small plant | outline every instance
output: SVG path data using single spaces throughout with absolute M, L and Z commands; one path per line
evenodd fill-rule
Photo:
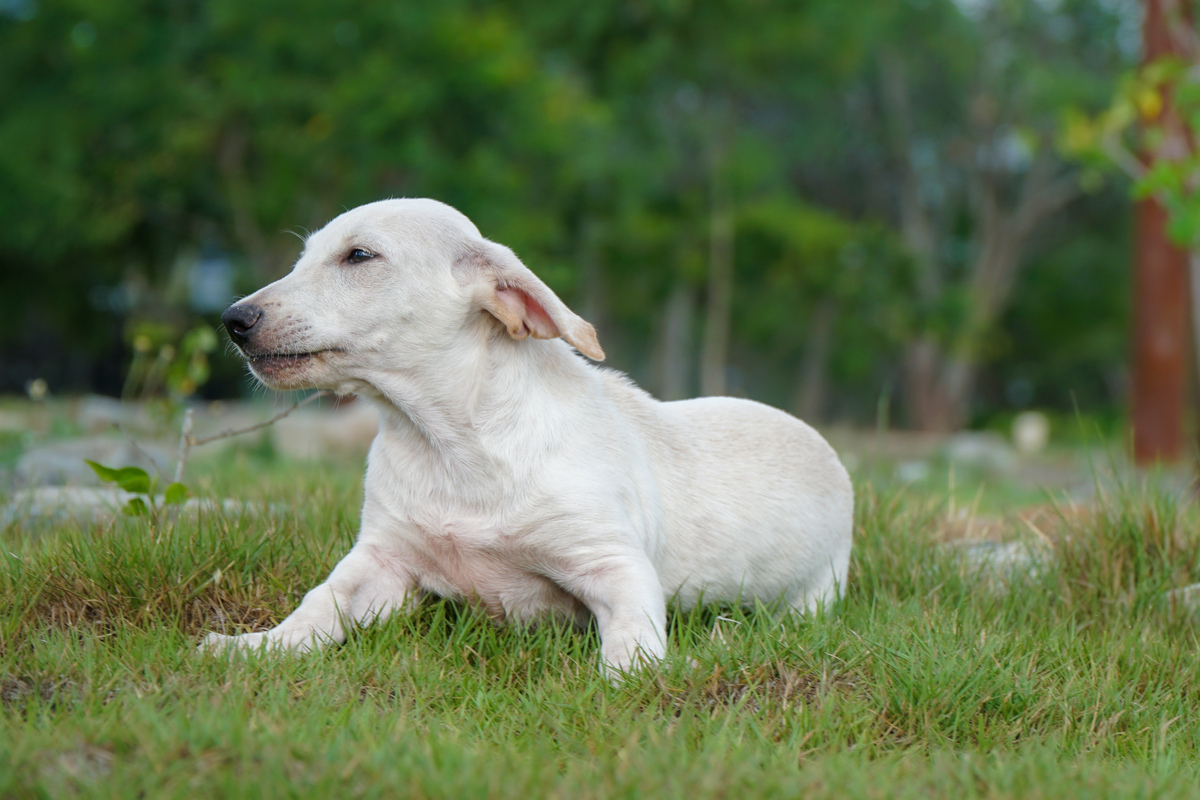
M 135 495 L 127 503 L 123 510 L 125 514 L 132 516 L 149 516 L 156 518 L 168 506 L 178 506 L 186 501 L 189 491 L 185 485 L 179 482 L 169 483 L 159 500 L 155 491 L 158 478 L 150 476 L 144 469 L 137 467 L 112 468 L 91 460 L 85 461 L 103 482 L 115 484 L 123 490 Z
M 218 337 L 210 325 L 200 324 L 179 335 L 171 326 L 151 321 L 142 321 L 134 324 L 130 336 L 133 356 L 122 395 L 124 399 L 137 399 L 164 398 L 176 404 L 195 393 L 208 379 L 211 371 L 208 356 L 218 347 Z

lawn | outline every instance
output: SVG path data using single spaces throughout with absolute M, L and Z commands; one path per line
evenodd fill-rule
M 265 512 L 71 526 L 50 531 L 12 526 L 0 538 L 0 797 L 659 797 L 952 798 L 1189 797 L 1200 784 L 1200 676 L 1196 621 L 1161 597 L 1168 589 L 1200 581 L 1200 518 L 1148 484 L 1103 493 L 1092 510 L 1041 529 L 1056 558 L 1005 592 L 964 567 L 940 541 L 949 496 L 859 475 L 855 550 L 847 595 L 834 613 L 811 619 L 778 618 L 770 609 L 712 609 L 671 617 L 669 661 L 612 686 L 600 677 L 595 631 L 496 628 L 481 614 L 442 601 L 358 632 L 346 645 L 304 657 L 200 655 L 195 647 L 204 630 L 245 631 L 277 623 L 326 573 L 353 542 L 361 494 L 361 463 L 288 467 L 253 448 L 195 462 L 190 477 L 196 495 L 248 497 Z

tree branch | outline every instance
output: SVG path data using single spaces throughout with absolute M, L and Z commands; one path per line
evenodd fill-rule
M 193 409 L 186 410 L 180 436 L 179 453 L 174 479 L 176 483 L 182 482 L 190 447 L 207 444 L 221 439 L 233 437 L 265 428 L 286 417 L 300 408 L 320 398 L 334 394 L 327 390 L 320 390 L 294 403 L 291 407 L 280 412 L 268 420 L 240 429 L 227 429 L 221 432 L 207 437 L 197 438 L 191 435 L 193 424 Z
M 923 206 L 921 199 L 920 178 L 913 163 L 913 126 L 907 74 L 900 58 L 894 52 L 884 51 L 879 54 L 880 85 L 883 114 L 893 156 L 900 169 L 899 214 L 902 234 L 908 246 L 917 259 L 921 291 L 927 301 L 936 298 L 941 290 L 936 257 L 937 250 L 932 213 Z
M 228 429 L 222 432 L 203 438 L 187 437 L 188 446 L 200 446 L 221 439 L 240 435 L 258 430 L 267 427 L 284 418 L 300 408 L 320 398 L 334 394 L 326 389 L 311 394 L 297 402 L 291 407 L 280 412 L 270 419 L 241 429 Z

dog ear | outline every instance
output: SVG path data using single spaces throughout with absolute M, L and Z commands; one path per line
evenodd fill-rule
M 582 354 L 596 361 L 604 361 L 605 355 L 598 342 L 593 326 L 574 313 L 505 246 L 485 240 L 464 254 L 455 265 L 455 271 L 467 285 L 475 285 L 477 301 L 481 308 L 501 323 L 513 339 L 521 340 L 529 336 L 539 339 L 563 338 Z

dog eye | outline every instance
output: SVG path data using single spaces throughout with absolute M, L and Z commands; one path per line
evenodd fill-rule
M 361 263 L 374 258 L 375 254 L 362 248 L 353 248 L 347 255 L 345 259 L 348 263 L 356 264 Z

